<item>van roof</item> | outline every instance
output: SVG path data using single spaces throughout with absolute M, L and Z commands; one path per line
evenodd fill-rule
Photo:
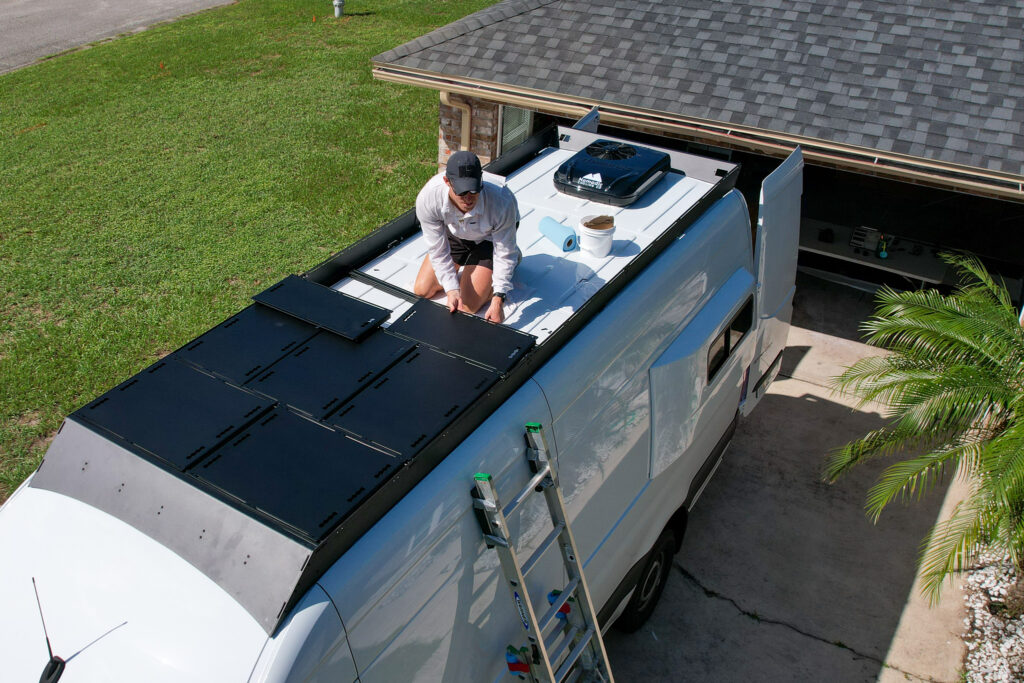
M 734 185 L 739 166 L 668 150 L 672 171 L 632 205 L 618 208 L 557 192 L 551 178 L 560 164 L 598 136 L 561 128 L 558 147 L 544 147 L 500 178 L 517 196 L 522 218 L 518 239 L 524 258 L 516 273 L 508 324 L 496 325 L 471 315 L 449 315 L 445 307 L 415 297 L 408 291 L 426 249 L 409 213 L 301 277 L 292 276 L 254 297 L 257 302 L 70 415 L 29 485 L 67 495 L 109 513 L 167 546 L 218 583 L 270 633 L 326 569 L 520 386 L 659 253 Z M 616 224 L 614 249 L 605 258 L 563 251 L 540 234 L 540 219 L 547 217 L 571 225 L 592 213 L 613 215 Z M 434 390 L 442 381 L 447 389 L 442 401 Z
M 505 325 L 535 336 L 541 344 L 577 311 L 606 282 L 617 274 L 711 189 L 715 183 L 688 175 L 680 170 L 670 171 L 633 204 L 619 207 L 601 203 L 557 191 L 553 182 L 554 171 L 576 153 L 574 148 L 548 148 L 529 164 L 506 177 L 489 175 L 484 179 L 508 187 L 517 198 L 521 219 L 516 239 L 523 258 L 515 272 L 506 307 Z M 548 218 L 576 230 L 581 218 L 595 215 L 611 215 L 614 220 L 613 248 L 606 257 L 596 257 L 578 248 L 566 252 L 540 232 L 541 220 Z M 410 289 L 427 251 L 424 238 L 418 233 L 364 266 L 359 271 L 404 289 Z M 400 319 L 412 303 L 364 282 L 347 277 L 334 284 L 334 289 L 393 310 L 392 320 Z

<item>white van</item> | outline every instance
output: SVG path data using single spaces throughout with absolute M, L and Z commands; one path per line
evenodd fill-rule
M 0 510 L 0 655 L 5 679 L 67 681 L 363 681 L 496 681 L 506 678 L 505 646 L 522 644 L 522 626 L 504 587 L 497 555 L 484 544 L 470 496 L 475 472 L 491 473 L 505 497 L 528 482 L 523 425 L 544 424 L 592 597 L 602 625 L 637 629 L 655 607 L 691 508 L 720 461 L 741 416 L 751 411 L 777 372 L 788 331 L 794 286 L 803 162 L 798 149 L 764 181 L 754 239 L 747 204 L 735 187 L 738 165 L 578 129 L 560 128 L 535 138 L 488 167 L 488 179 L 514 192 L 522 214 L 517 241 L 523 253 L 502 326 L 457 313 L 408 292 L 426 250 L 411 211 L 300 277 L 294 276 L 255 296 L 256 303 L 69 416 L 38 469 Z M 594 213 L 614 217 L 612 251 L 600 258 L 543 235 L 541 224 L 572 227 Z M 539 499 L 508 520 L 525 553 L 537 547 L 552 528 Z M 554 554 L 530 574 L 529 590 L 540 597 L 565 583 L 562 564 Z

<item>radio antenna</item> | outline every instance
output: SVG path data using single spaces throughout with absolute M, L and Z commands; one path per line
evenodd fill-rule
M 37 601 L 37 605 L 44 631 L 44 638 L 45 638 L 49 654 L 51 659 L 53 658 L 53 654 L 50 642 L 48 637 L 48 633 L 43 612 L 42 610 L 35 578 L 33 576 L 32 581 L 36 599 Z
M 55 683 L 60 679 L 65 667 L 65 661 L 61 658 L 54 655 L 52 649 L 49 639 L 48 633 L 35 579 L 33 575 L 32 581 L 39 612 L 44 631 L 44 635 L 50 659 L 46 666 L 40 679 L 40 683 Z

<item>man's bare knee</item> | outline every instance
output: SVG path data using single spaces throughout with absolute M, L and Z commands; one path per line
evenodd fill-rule
M 435 296 L 438 292 L 439 288 L 429 283 L 414 282 L 413 293 L 417 296 L 428 298 Z
M 484 302 L 484 298 L 474 292 L 464 290 L 462 299 L 464 311 L 474 313 L 480 309 Z

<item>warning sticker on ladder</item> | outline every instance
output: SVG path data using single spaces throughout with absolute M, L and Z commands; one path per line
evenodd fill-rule
M 528 616 L 519 594 L 517 591 L 513 591 L 514 598 L 523 626 L 526 631 L 530 631 L 528 620 Z

